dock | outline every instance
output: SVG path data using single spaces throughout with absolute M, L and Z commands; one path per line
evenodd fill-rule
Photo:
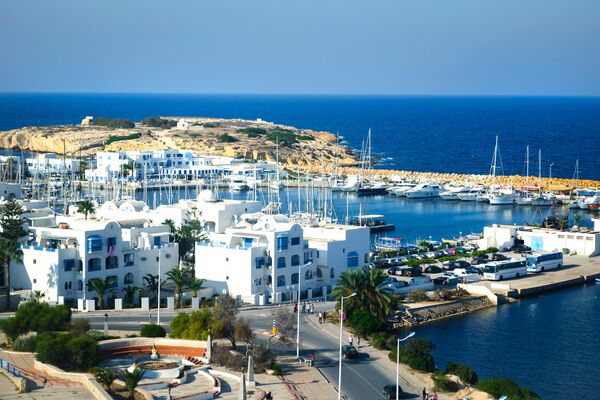
M 541 273 L 528 273 L 526 277 L 502 281 L 481 281 L 470 285 L 486 286 L 493 292 L 509 298 L 520 298 L 557 290 L 561 288 L 595 282 L 595 278 L 600 278 L 600 258 L 596 257 L 576 256 L 565 256 L 565 265 L 561 269 L 548 271 Z

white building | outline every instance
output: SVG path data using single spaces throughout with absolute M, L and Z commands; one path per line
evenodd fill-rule
M 238 225 L 226 229 L 224 233 L 210 233 L 209 240 L 196 244 L 196 277 L 207 280 L 207 286 L 214 287 L 217 293 L 228 293 L 252 304 L 279 303 L 296 299 L 299 281 L 301 276 L 301 299 L 326 298 L 340 273 L 349 268 L 357 268 L 363 266 L 369 254 L 369 230 L 364 228 L 328 226 L 321 228 L 305 228 L 282 215 L 267 215 L 259 213 L 241 215 Z
M 584 228 L 580 228 L 562 231 L 557 229 L 503 225 L 495 225 L 484 228 L 484 237 L 478 241 L 479 248 L 484 249 L 490 247 L 495 247 L 501 249 L 507 249 L 511 247 L 515 244 L 515 240 L 520 240 L 524 245 L 528 246 L 534 251 L 566 251 L 573 254 L 592 256 L 600 255 L 600 222 L 594 220 L 595 225 L 593 230 Z
M 189 122 L 188 122 L 184 119 L 180 119 L 177 123 L 176 129 L 181 130 L 188 130 L 190 126 Z
M 27 170 L 32 176 L 45 176 L 55 174 L 61 174 L 64 170 L 65 174 L 78 173 L 80 169 L 80 164 L 83 162 L 89 163 L 89 160 L 85 161 L 83 159 L 72 157 L 66 157 L 64 158 L 60 155 L 52 153 L 44 153 L 36 155 L 36 157 L 27 158 L 25 162 Z
M 46 301 L 58 302 L 60 296 L 64 298 L 65 302 L 74 306 L 78 299 L 91 299 L 97 296 L 87 288 L 86 284 L 90 278 L 115 276 L 116 280 L 111 296 L 122 297 L 122 289 L 127 286 L 144 287 L 143 276 L 150 273 L 157 275 L 159 261 L 161 265 L 161 279 L 165 279 L 164 274 L 178 265 L 178 244 L 169 242 L 169 228 L 163 225 L 153 226 L 146 220 L 84 220 L 81 216 L 69 217 L 61 216 L 58 222 L 49 227 L 32 228 L 34 239 L 23 246 L 23 263 L 12 265 L 11 272 L 12 276 L 11 283 L 14 289 L 38 290 L 45 294 Z

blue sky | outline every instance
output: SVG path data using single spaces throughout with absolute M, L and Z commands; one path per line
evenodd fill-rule
M 0 92 L 122 92 L 388 94 L 600 95 L 600 0 L 387 0 L 360 1 L 346 0 L 165 0 L 161 1 L 107 0 L 1 0 L 0 5 Z

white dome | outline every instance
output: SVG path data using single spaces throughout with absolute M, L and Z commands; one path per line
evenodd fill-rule
M 202 191 L 201 191 L 198 197 L 198 200 L 206 202 L 213 202 L 217 201 L 217 199 L 213 191 L 207 189 Z

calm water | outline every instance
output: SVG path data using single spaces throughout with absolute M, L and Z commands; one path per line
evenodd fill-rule
M 500 135 L 501 158 L 505 174 L 524 173 L 525 145 L 531 145 L 532 157 L 531 170 L 537 174 L 537 148 L 542 149 L 542 176 L 549 176 L 551 163 L 553 176 L 572 177 L 576 160 L 580 159 L 581 178 L 600 179 L 600 98 L 508 97 L 406 97 L 207 95 L 178 95 L 0 94 L 0 129 L 10 129 L 30 125 L 66 124 L 79 123 L 85 115 L 128 118 L 135 121 L 154 115 L 204 116 L 253 119 L 258 118 L 301 127 L 339 132 L 352 147 L 359 149 L 369 127 L 373 129 L 373 151 L 383 158 L 381 167 L 423 171 L 471 173 L 488 174 L 496 135 Z

